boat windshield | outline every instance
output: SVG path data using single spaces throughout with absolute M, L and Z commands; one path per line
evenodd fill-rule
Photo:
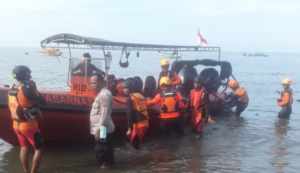
M 70 68 L 72 75 L 72 76 L 76 76 L 91 77 L 92 74 L 96 72 L 100 73 L 104 75 L 105 74 L 103 70 L 102 69 L 102 63 L 103 59 L 85 58 L 70 58 Z
M 90 77 L 91 77 L 93 73 L 99 73 L 103 75 L 104 77 L 105 73 L 102 69 L 102 63 L 105 63 L 105 59 L 95 58 L 70 58 L 69 60 L 70 65 L 69 70 L 69 79 L 68 83 L 71 88 L 70 88 L 72 93 L 81 94 L 93 94 L 93 93 L 90 86 Z

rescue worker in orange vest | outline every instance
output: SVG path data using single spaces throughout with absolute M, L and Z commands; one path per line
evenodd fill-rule
M 182 136 L 184 132 L 182 123 L 181 122 L 179 115 L 179 110 L 185 108 L 186 101 L 183 98 L 179 93 L 171 91 L 172 84 L 171 83 L 170 79 L 167 77 L 162 77 L 159 84 L 162 86 L 163 90 L 162 92 L 156 95 L 154 99 L 148 99 L 147 103 L 149 106 L 153 106 L 158 103 L 160 103 L 161 108 L 161 112 L 160 116 L 161 120 L 161 127 L 165 136 L 169 136 L 171 128 L 173 128 L 177 134 L 178 136 Z
M 291 106 L 293 102 L 293 92 L 290 86 L 292 84 L 292 80 L 289 78 L 285 78 L 282 83 L 283 89 L 285 89 L 281 92 L 277 92 L 280 94 L 280 99 L 276 100 L 278 101 L 278 106 L 281 106 L 281 110 L 278 115 L 278 118 L 289 118 L 291 113 L 292 113 L 292 108 Z
M 84 76 L 85 75 L 85 71 L 87 71 L 87 77 L 91 77 L 94 72 L 97 72 L 104 76 L 105 76 L 105 72 L 104 72 L 95 66 L 96 65 L 91 64 L 91 57 L 89 53 L 85 53 L 84 52 L 83 57 L 86 60 L 84 60 L 80 63 L 73 69 L 73 73 L 78 74 L 80 74 Z M 86 63 L 88 64 L 85 64 Z
M 227 97 L 229 97 L 229 101 L 228 99 L 227 104 L 231 104 L 234 100 L 236 104 L 235 114 L 236 116 L 240 116 L 240 115 L 248 106 L 249 100 L 246 89 L 243 87 L 239 87 L 238 82 L 235 80 L 230 80 L 228 84 L 228 86 L 234 91 Z
M 124 97 L 125 95 L 124 96 L 122 85 L 124 81 L 124 79 L 120 78 L 115 78 L 115 76 L 113 75 L 109 75 L 109 87 L 108 89 L 112 92 L 113 96 Z
M 172 88 L 170 89 L 173 89 L 178 85 L 181 83 L 181 79 L 178 77 L 177 73 L 169 70 L 170 63 L 169 60 L 165 59 L 163 59 L 160 64 L 162 69 L 162 72 L 160 72 L 158 80 L 158 86 L 157 88 L 158 92 L 164 91 L 163 90 L 162 86 L 159 85 L 160 81 L 162 77 L 168 77 L 170 79 L 171 85 Z
M 194 79 L 194 89 L 191 91 L 190 96 L 190 102 L 187 109 L 187 113 L 190 109 L 191 106 L 193 109 L 191 124 L 191 128 L 193 132 L 197 133 L 198 135 L 202 134 L 202 130 L 206 121 L 207 117 L 208 119 L 208 124 L 212 124 L 216 123 L 214 121 L 211 117 L 210 108 L 210 104 L 209 95 L 205 89 L 202 85 L 203 80 L 201 76 L 196 76 Z
M 8 96 L 8 104 L 11 114 L 13 121 L 13 128 L 17 136 L 20 143 L 21 148 L 20 157 L 21 162 L 24 172 L 30 172 L 29 167 L 28 159 L 29 151 L 29 146 L 32 145 L 35 150 L 35 153 L 33 158 L 32 165 L 31 173 L 36 173 L 42 160 L 43 146 L 43 142 L 41 134 L 36 120 L 38 115 L 40 115 L 39 105 L 45 105 L 46 101 L 42 95 L 38 91 L 35 82 L 31 80 L 31 70 L 27 66 L 19 65 L 14 68 L 12 72 L 13 76 L 17 81 L 9 91 Z
M 148 113 L 146 105 L 147 101 L 140 93 L 134 93 L 134 89 L 135 85 L 133 81 L 129 80 L 127 80 L 123 82 L 122 86 L 124 94 L 124 95 L 128 97 L 126 102 L 127 106 L 127 116 L 128 130 L 126 134 L 129 139 L 130 139 L 132 146 L 136 149 L 140 149 L 140 146 L 143 138 L 148 129 L 149 125 L 148 120 Z

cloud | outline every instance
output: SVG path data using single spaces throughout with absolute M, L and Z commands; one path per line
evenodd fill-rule
M 38 46 L 39 41 L 49 36 L 59 33 L 72 33 L 85 36 L 97 37 L 115 41 L 172 44 L 193 44 L 197 28 L 200 27 L 201 34 L 208 40 L 209 44 L 222 45 L 235 48 L 243 44 L 248 45 L 258 45 L 257 41 L 254 37 L 259 36 L 259 43 L 264 46 L 273 41 L 280 31 L 280 40 L 287 44 L 299 42 L 295 36 L 300 28 L 300 24 L 296 22 L 300 16 L 300 2 L 289 0 L 284 1 L 280 0 L 216 0 L 212 1 L 202 0 L 191 0 L 187 1 L 173 0 L 154 1 L 132 0 L 55 0 L 48 1 L 32 0 L 9 0 L 1 3 L 0 10 L 0 20 L 1 24 L 0 31 L 2 41 L 1 46 Z M 268 47 L 274 47 L 274 50 L 279 48 L 276 45 Z
M 158 13 L 166 15 L 185 16 L 212 17 L 217 16 L 232 15 L 248 13 L 269 13 L 289 15 L 300 15 L 300 2 L 294 1 L 280 1 L 272 0 L 274 1 L 266 0 L 263 1 L 259 0 L 230 0 L 222 1 L 224 0 L 212 1 L 200 0 L 181 1 L 177 0 L 151 1 L 145 1 L 129 0 L 125 1 L 107 0 L 53 0 L 49 1 L 31 0 L 24 1 L 22 0 L 10 0 L 1 4 L 0 9 L 0 16 L 5 16 L 29 14 L 43 13 L 53 13 L 52 16 L 56 13 L 64 14 L 73 13 L 88 14 L 119 13 L 125 13 L 123 12 L 141 14 L 146 13 L 154 15 Z
M 277 1 L 272 1 L 250 0 L 227 0 L 225 1 L 187 1 L 190 3 L 174 4 L 170 6 L 173 8 L 168 8 L 168 14 L 174 14 L 177 16 L 184 14 L 189 16 L 208 17 L 212 17 L 221 16 L 254 13 L 252 14 L 259 13 L 267 13 L 285 15 L 300 15 L 300 2 Z M 155 9 L 150 9 L 153 10 Z

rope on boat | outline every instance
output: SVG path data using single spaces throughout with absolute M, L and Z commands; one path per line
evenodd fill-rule
M 127 105 L 127 103 L 125 102 L 120 101 L 114 98 L 112 99 L 117 102 L 122 104 Z

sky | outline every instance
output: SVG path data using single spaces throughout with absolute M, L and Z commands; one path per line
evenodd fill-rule
M 61 33 L 69 33 L 84 36 L 99 38 L 111 41 L 156 44 L 181 45 L 197 46 L 197 31 L 199 27 L 201 35 L 207 40 L 209 46 L 220 46 L 223 51 L 240 51 L 287 52 L 296 53 L 300 52 L 300 0 L 216 0 L 212 1 L 202 0 L 153 0 L 149 1 L 139 0 L 53 0 L 49 1 L 33 0 L 7 0 L 0 3 L 0 47 L 40 47 L 40 41 L 50 36 Z

